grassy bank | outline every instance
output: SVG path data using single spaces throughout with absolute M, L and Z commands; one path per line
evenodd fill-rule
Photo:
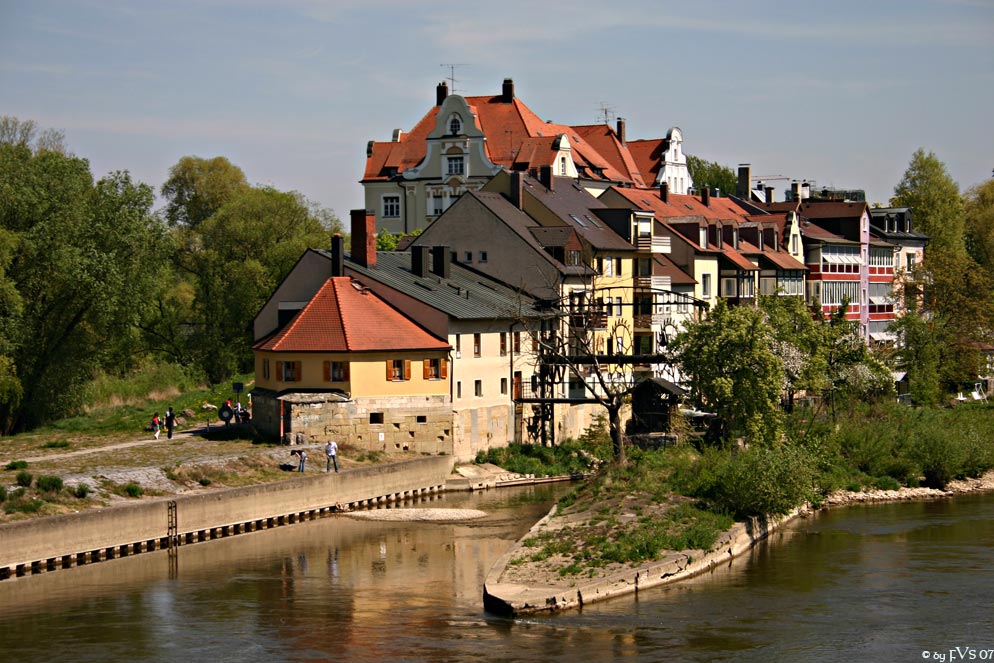
M 797 411 L 791 417 L 790 438 L 773 447 L 697 448 L 686 443 L 660 450 L 630 449 L 628 465 L 621 467 L 605 462 L 596 476 L 560 500 L 557 524 L 546 532 L 523 542 L 530 552 L 517 563 L 546 563 L 557 568 L 561 576 L 589 576 L 610 565 L 639 563 L 657 558 L 664 550 L 709 549 L 734 520 L 769 514 L 783 515 L 808 502 L 817 505 L 829 494 L 839 490 L 890 489 L 921 486 L 942 488 L 953 479 L 978 477 L 994 467 L 994 407 L 970 404 L 953 408 L 922 410 L 887 404 L 856 404 L 833 418 L 817 411 Z M 540 475 L 569 473 L 599 466 L 589 458 L 610 459 L 610 441 L 602 426 L 590 429 L 581 441 L 571 441 L 553 449 L 520 445 L 494 451 L 480 458 L 512 470 Z

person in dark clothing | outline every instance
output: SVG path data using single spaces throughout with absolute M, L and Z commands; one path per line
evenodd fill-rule
M 175 415 L 172 407 L 170 406 L 167 410 L 165 416 L 165 424 L 167 432 L 167 439 L 172 439 L 173 435 L 173 430 L 175 426 Z
M 295 450 L 291 451 L 291 455 L 296 455 L 299 457 L 299 461 L 298 472 L 303 473 L 305 470 L 305 464 L 307 457 L 306 451 L 302 450 Z

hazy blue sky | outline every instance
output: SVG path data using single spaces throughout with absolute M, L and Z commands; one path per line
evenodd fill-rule
M 0 112 L 64 131 L 70 149 L 89 160 L 96 177 L 121 168 L 157 188 L 182 155 L 225 156 L 244 170 L 250 182 L 295 190 L 346 217 L 349 209 L 363 206 L 361 179 L 367 140 L 389 140 L 394 128 L 409 130 L 434 102 L 436 84 L 451 73 L 442 63 L 455 63 L 456 92 L 467 95 L 497 94 L 504 77 L 513 77 L 517 95 L 542 118 L 571 125 L 598 122 L 603 104 L 627 120 L 628 138 L 660 138 L 672 125 L 683 128 L 686 152 L 731 166 L 750 161 L 754 174 L 813 179 L 819 184 L 866 189 L 869 200 L 886 203 L 916 147 L 934 151 L 963 189 L 990 177 L 994 163 L 994 0 L 727 1 L 551 2 L 508 0 L 499 3 L 368 0 L 198 0 L 194 1 L 0 0 Z

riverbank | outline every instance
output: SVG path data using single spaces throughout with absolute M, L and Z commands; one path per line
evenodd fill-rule
M 585 576 L 564 577 L 562 570 L 567 566 L 566 559 L 553 557 L 539 559 L 531 543 L 554 536 L 556 532 L 590 515 L 561 516 L 556 506 L 541 520 L 507 553 L 501 557 L 487 575 L 484 585 L 483 598 L 486 609 L 494 614 L 513 616 L 578 608 L 587 603 L 629 594 L 636 594 L 640 590 L 680 581 L 712 570 L 720 565 L 728 564 L 794 518 L 804 516 L 813 510 L 808 506 L 781 517 L 754 518 L 747 522 L 738 522 L 722 534 L 710 549 L 668 551 L 651 563 L 633 566 L 619 564 L 587 568 Z M 946 498 L 960 494 L 994 490 L 994 471 L 979 478 L 953 481 L 943 490 L 924 488 L 904 488 L 896 490 L 840 491 L 827 497 L 819 508 L 833 508 L 859 504 Z

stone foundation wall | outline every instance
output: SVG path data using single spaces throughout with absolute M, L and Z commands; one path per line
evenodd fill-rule
M 503 405 L 462 410 L 454 413 L 455 433 L 454 447 L 453 451 L 456 462 L 470 462 L 474 460 L 478 452 L 494 448 L 506 447 L 514 441 L 514 405 Z

